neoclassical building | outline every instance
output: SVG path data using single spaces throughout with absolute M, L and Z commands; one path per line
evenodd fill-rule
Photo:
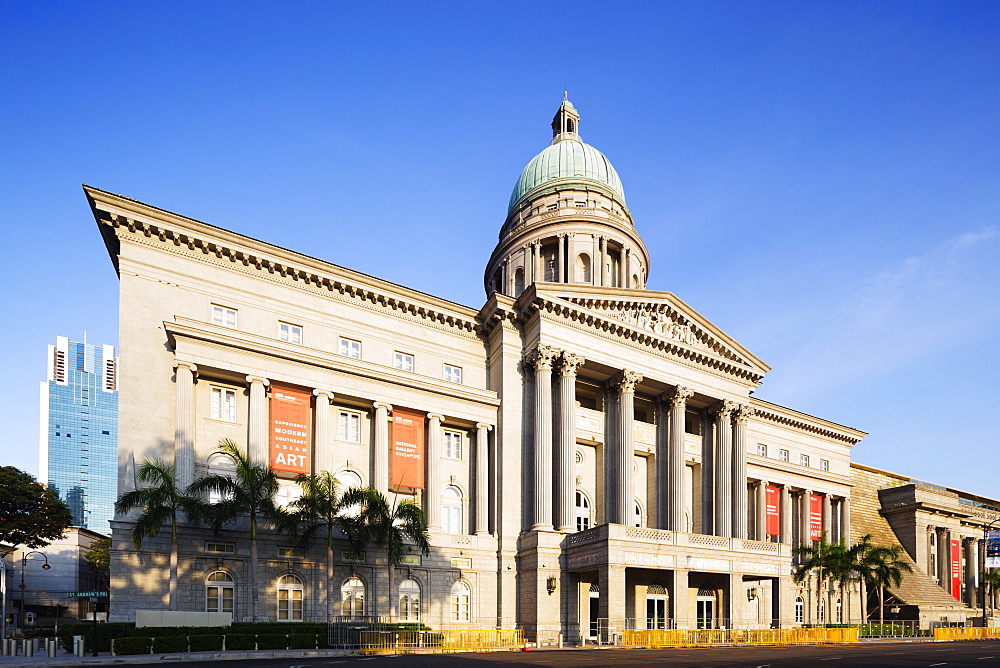
M 646 289 L 651 261 L 627 205 L 621 180 L 606 156 L 580 139 L 578 112 L 565 100 L 553 120 L 553 139 L 519 175 L 484 279 L 486 303 L 474 309 L 91 187 L 84 189 L 120 280 L 119 491 L 131 488 L 139 461 L 152 456 L 175 462 L 184 483 L 209 470 L 225 471 L 225 461 L 212 453 L 221 438 L 231 438 L 282 477 L 281 502 L 296 497 L 295 473 L 330 471 L 346 486 L 366 485 L 420 503 L 428 515 L 432 552 L 408 555 L 390 583 L 383 555 L 372 549 L 362 560 L 350 560 L 342 544 L 337 552 L 335 600 L 327 601 L 323 546 L 302 550 L 287 538 L 268 533 L 261 544 L 261 616 L 273 620 L 325 620 L 328 605 L 339 615 L 379 615 L 446 628 L 523 627 L 528 637 L 547 643 L 561 633 L 571 642 L 629 626 L 754 627 L 841 620 L 849 595 L 857 617 L 859 594 L 792 581 L 792 547 L 827 533 L 833 539 L 849 535 L 852 483 L 849 452 L 865 433 L 753 397 L 770 367 L 675 295 Z M 237 524 L 218 534 L 186 526 L 181 535 L 179 609 L 249 615 L 249 551 L 246 530 Z M 135 552 L 127 541 L 130 517 L 113 521 L 113 610 L 119 619 L 166 606 L 167 542 L 162 536 Z

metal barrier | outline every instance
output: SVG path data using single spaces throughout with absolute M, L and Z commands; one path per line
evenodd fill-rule
M 400 631 L 360 631 L 360 649 L 367 654 L 384 652 L 407 653 L 425 652 L 430 653 L 450 652 L 511 650 L 523 648 L 524 642 L 522 630 L 509 630 L 487 629 L 483 630 Z
M 900 620 L 883 623 L 866 623 L 853 626 L 858 629 L 859 637 L 866 638 L 897 638 L 931 636 L 931 629 L 921 629 L 919 620 Z
M 814 644 L 856 642 L 858 638 L 857 629 L 847 628 L 838 629 L 667 629 L 627 630 L 623 632 L 622 646 L 632 648 L 685 647 L 735 645 L 761 645 Z
M 1000 627 L 940 627 L 934 629 L 934 641 L 967 640 L 990 639 L 1000 639 Z

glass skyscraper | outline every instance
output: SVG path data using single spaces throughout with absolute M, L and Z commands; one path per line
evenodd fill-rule
M 118 413 L 117 360 L 113 346 L 73 342 L 64 337 L 57 337 L 57 344 L 48 346 L 47 380 L 41 383 L 40 478 L 56 491 L 71 509 L 74 524 L 110 536 L 109 522 L 114 516 L 113 508 L 117 493 L 117 419 Z

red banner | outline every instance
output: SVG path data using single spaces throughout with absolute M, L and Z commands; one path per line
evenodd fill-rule
M 961 580 L 960 567 L 961 563 L 960 552 L 960 540 L 951 540 L 951 567 L 952 595 L 956 600 L 961 600 Z
M 780 536 L 780 488 L 769 485 L 766 488 L 766 500 L 765 504 L 766 524 L 766 535 L 771 536 Z
M 422 489 L 424 485 L 425 421 L 425 414 L 403 409 L 394 409 L 392 423 L 390 460 L 390 486 L 399 488 Z M 375 455 L 382 456 L 383 452 Z
M 809 503 L 809 523 L 810 533 L 809 531 L 810 540 L 821 540 L 823 531 L 823 497 L 819 495 L 810 494 Z
M 272 384 L 270 400 L 270 465 L 272 470 L 291 473 L 311 473 L 311 392 L 299 388 L 277 384 Z

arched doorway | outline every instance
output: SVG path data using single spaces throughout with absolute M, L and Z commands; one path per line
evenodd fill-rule
M 588 598 L 588 639 L 596 641 L 598 638 L 598 630 L 600 610 L 600 589 L 598 583 L 593 583 L 589 585 Z
M 703 629 L 715 628 L 717 605 L 717 590 L 706 587 L 698 588 L 696 604 L 696 628 Z
M 646 599 L 646 629 L 665 629 L 667 620 L 668 596 L 666 589 L 662 584 L 654 583 L 647 586 Z

